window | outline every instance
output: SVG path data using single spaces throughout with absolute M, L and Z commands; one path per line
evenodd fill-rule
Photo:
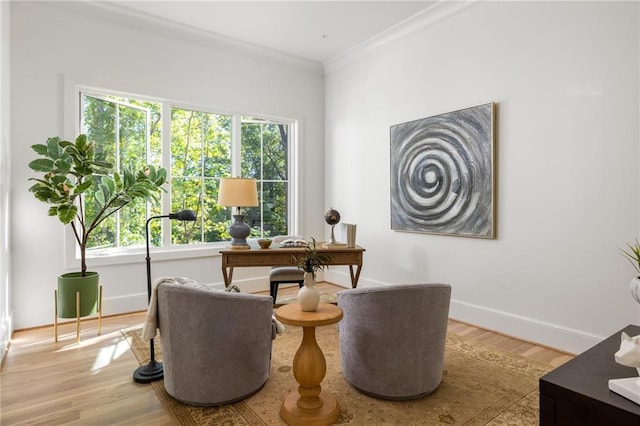
M 95 142 L 97 153 L 104 155 L 104 159 L 116 165 L 116 169 L 120 170 L 123 165 L 136 164 L 140 165 L 140 159 L 143 159 L 143 164 L 160 164 L 160 157 L 152 154 L 160 152 L 161 148 L 159 121 L 160 113 L 159 104 L 82 94 L 82 127 L 88 138 Z M 148 207 L 143 201 L 139 200 L 104 221 L 99 229 L 91 234 L 88 248 L 99 249 L 143 245 L 145 241 L 144 229 L 146 218 L 150 213 L 161 214 L 157 206 L 154 212 L 148 211 Z M 99 207 L 90 202 L 84 207 L 89 211 Z
M 216 205 L 220 177 L 231 175 L 232 167 L 231 150 L 232 116 L 221 115 L 191 110 L 171 108 L 171 205 L 173 211 L 188 209 L 194 210 L 199 218 L 198 222 L 171 222 L 171 244 L 186 244 L 200 242 L 213 242 L 225 240 L 227 231 L 229 214 L 228 209 Z
M 248 117 L 243 117 L 241 128 L 242 141 L 241 148 L 241 166 L 242 176 L 255 178 L 258 183 L 258 196 L 261 204 L 257 207 L 248 209 L 245 220 L 254 231 L 254 235 L 264 236 L 287 235 L 288 212 L 289 140 L 289 125 L 277 122 Z
M 168 168 L 169 176 L 168 192 L 163 194 L 162 206 L 148 206 L 142 201 L 121 210 L 93 234 L 87 248 L 93 250 L 108 250 L 141 246 L 145 243 L 145 222 L 148 217 L 186 209 L 195 210 L 198 218 L 197 222 L 155 221 L 150 222 L 150 237 L 153 245 L 167 247 L 211 243 L 230 240 L 228 229 L 231 222 L 231 209 L 216 205 L 220 177 L 239 176 L 256 178 L 258 186 L 259 206 L 242 210 L 251 229 L 251 236 L 262 237 L 288 234 L 291 224 L 293 201 L 290 179 L 292 167 L 292 129 L 295 124 L 293 120 L 274 120 L 262 117 L 218 113 L 159 100 L 143 100 L 86 91 L 80 92 L 81 131 L 96 143 L 96 149 L 119 168 L 123 165 L 135 164 L 137 168 L 146 163 Z M 169 120 L 169 125 L 164 124 L 170 131 L 163 134 L 163 120 Z M 88 202 L 87 209 L 96 208 Z

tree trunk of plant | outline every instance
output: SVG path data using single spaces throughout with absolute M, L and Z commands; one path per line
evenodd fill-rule
M 81 276 L 84 277 L 86 276 L 87 265 L 86 264 L 86 242 L 83 242 L 80 246 L 81 266 Z

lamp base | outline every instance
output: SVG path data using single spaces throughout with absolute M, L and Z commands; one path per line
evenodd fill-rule
M 163 367 L 162 363 L 156 361 L 152 361 L 148 364 L 140 367 L 134 371 L 133 376 L 134 381 L 140 383 L 148 383 L 159 380 L 163 379 Z
M 235 250 L 249 250 L 251 247 L 246 242 L 245 244 L 239 243 L 234 243 L 232 242 L 229 246 L 230 249 Z
M 233 215 L 234 221 L 229 229 L 229 233 L 232 238 L 230 246 L 231 249 L 241 249 L 245 250 L 250 249 L 250 247 L 246 239 L 250 234 L 250 227 L 244 221 L 244 215 L 238 214 L 237 215 Z

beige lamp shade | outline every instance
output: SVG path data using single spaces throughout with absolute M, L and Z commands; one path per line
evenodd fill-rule
M 230 207 L 253 207 L 258 206 L 257 187 L 256 180 L 252 178 L 247 178 L 233 177 L 231 178 L 221 178 L 220 181 L 218 200 L 217 204 L 221 206 Z

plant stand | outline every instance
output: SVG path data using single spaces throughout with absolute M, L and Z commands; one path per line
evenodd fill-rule
M 80 291 L 76 291 L 76 341 L 79 345 L 80 341 L 80 331 L 81 329 L 80 324 L 81 312 Z M 56 288 L 54 291 L 54 341 L 58 343 L 58 321 L 59 317 L 58 312 L 58 291 Z M 98 289 L 99 292 L 97 313 L 98 317 L 98 335 L 101 335 L 102 305 L 103 307 L 103 296 L 102 285 L 100 285 Z

